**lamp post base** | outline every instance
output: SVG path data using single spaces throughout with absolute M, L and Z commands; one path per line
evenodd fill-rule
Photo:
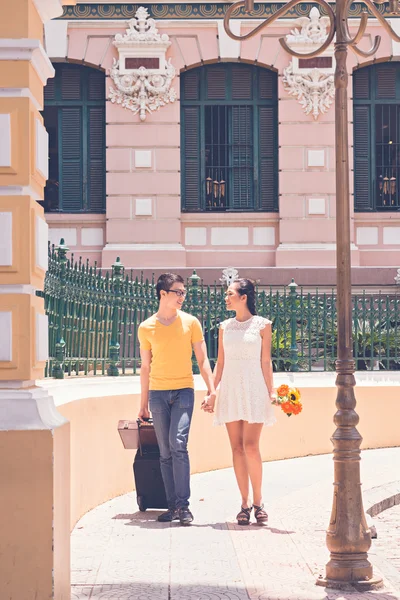
M 321 576 L 316 580 L 316 585 L 330 589 L 334 589 L 346 592 L 352 592 L 356 591 L 361 592 L 365 592 L 378 590 L 384 588 L 383 579 L 375 575 L 373 577 L 369 578 L 351 581 L 346 581 L 328 578 Z
M 331 558 L 326 567 L 326 575 L 318 578 L 316 582 L 317 585 L 329 588 L 338 589 L 344 591 L 369 591 L 379 589 L 383 587 L 383 579 L 374 575 L 372 566 L 368 559 L 367 553 L 354 553 L 350 554 L 344 553 L 331 553 Z

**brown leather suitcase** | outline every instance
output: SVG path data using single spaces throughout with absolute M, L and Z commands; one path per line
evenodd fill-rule
M 151 418 L 143 421 L 140 421 L 137 423 L 138 427 L 138 446 L 140 454 L 147 453 L 155 453 L 159 454 L 159 450 L 153 422 Z
M 123 420 L 118 421 L 118 431 L 125 449 L 139 449 L 139 438 L 138 425 L 137 421 Z

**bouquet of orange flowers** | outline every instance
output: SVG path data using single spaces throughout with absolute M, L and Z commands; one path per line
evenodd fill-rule
M 289 388 L 289 386 L 283 383 L 277 390 L 277 395 L 276 399 L 272 400 L 272 404 L 280 406 L 284 413 L 289 417 L 293 414 L 295 415 L 299 414 L 302 410 L 301 396 L 300 391 L 296 388 Z

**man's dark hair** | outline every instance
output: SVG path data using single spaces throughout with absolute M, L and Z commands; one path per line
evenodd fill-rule
M 183 278 L 179 275 L 172 273 L 165 273 L 160 275 L 157 281 L 156 287 L 157 297 L 160 302 L 161 296 L 161 290 L 167 291 L 171 289 L 174 283 L 180 283 L 184 284 Z

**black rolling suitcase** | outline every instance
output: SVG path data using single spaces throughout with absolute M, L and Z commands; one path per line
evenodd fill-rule
M 161 474 L 159 449 L 152 420 L 144 422 L 138 421 L 138 432 L 139 446 L 134 460 L 133 467 L 136 489 L 138 506 L 140 511 L 146 511 L 147 508 L 168 509 L 164 485 Z

